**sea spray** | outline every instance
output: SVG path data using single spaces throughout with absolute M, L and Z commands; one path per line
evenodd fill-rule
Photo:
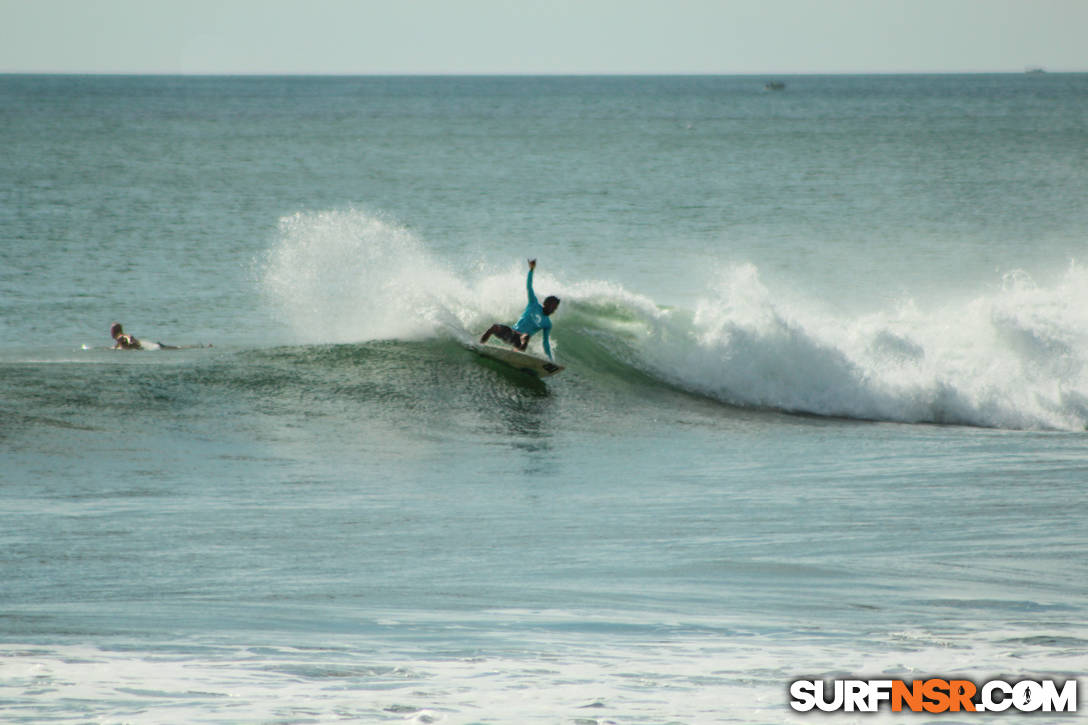
M 293 343 L 353 343 L 387 339 L 414 340 L 446 336 L 464 341 L 479 336 L 492 322 L 514 322 L 525 304 L 525 262 L 502 259 L 503 268 L 479 264 L 470 283 L 454 272 L 449 262 L 432 253 L 414 232 L 378 214 L 351 209 L 293 214 L 280 220 L 277 243 L 266 256 L 258 272 L 261 291 L 273 314 L 291 331 Z M 555 283 L 553 275 L 537 272 L 537 287 L 544 295 Z
M 377 215 L 354 210 L 294 214 L 280 220 L 278 243 L 267 256 L 261 278 L 262 290 L 276 314 L 293 332 L 296 342 L 356 342 L 380 339 L 422 339 L 434 335 L 441 326 L 458 322 L 458 306 L 449 301 L 469 299 L 469 294 L 412 232 Z

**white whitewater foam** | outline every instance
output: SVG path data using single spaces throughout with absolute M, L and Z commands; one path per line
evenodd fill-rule
M 1007 679 L 1046 676 L 1062 679 L 1077 674 L 1083 653 L 1077 648 L 1018 644 L 1011 639 L 1035 631 L 1026 624 L 1021 630 L 943 636 L 924 631 L 890 632 L 879 636 L 879 647 L 872 647 L 871 632 L 858 638 L 785 637 L 737 633 L 731 636 L 674 636 L 616 641 L 578 635 L 495 642 L 497 651 L 458 656 L 389 649 L 385 643 L 339 643 L 334 647 L 277 645 L 200 647 L 191 652 L 134 645 L 108 649 L 84 645 L 0 645 L 0 720 L 32 722 L 59 722 L 214 723 L 302 721 L 461 723 L 489 720 L 526 723 L 809 722 L 813 715 L 794 713 L 788 707 L 788 684 L 798 678 L 958 676 L 982 682 L 1000 673 Z M 885 710 L 879 714 L 839 717 L 838 722 L 902 721 L 902 715 Z
M 1006 277 L 1002 287 L 961 304 L 927 309 L 909 300 L 894 311 L 850 318 L 826 312 L 817 305 L 769 291 L 760 282 L 756 268 L 745 265 L 727 271 L 719 288 L 703 299 L 696 311 L 684 346 L 658 344 L 659 331 L 648 336 L 642 349 L 646 361 L 665 378 L 731 403 L 826 415 L 890 421 L 952 423 L 1011 428 L 1085 429 L 1088 388 L 1088 299 L 1088 272 L 1073 265 L 1062 279 L 1050 287 L 1037 286 L 1020 273 Z M 653 320 L 655 332 L 663 328 L 660 320 Z

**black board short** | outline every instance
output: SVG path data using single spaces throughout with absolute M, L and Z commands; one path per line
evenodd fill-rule
M 519 349 L 523 349 L 522 344 L 522 334 L 507 326 L 498 324 L 493 327 L 492 334 L 507 343 L 513 345 Z

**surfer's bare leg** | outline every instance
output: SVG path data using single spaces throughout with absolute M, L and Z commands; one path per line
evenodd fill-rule
M 520 351 L 525 351 L 528 345 L 530 335 L 523 333 L 518 337 L 518 343 L 515 343 L 515 347 Z

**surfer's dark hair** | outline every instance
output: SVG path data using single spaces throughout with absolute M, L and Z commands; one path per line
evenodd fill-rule
M 546 306 L 548 303 L 552 303 L 557 307 L 560 303 L 560 298 L 553 296 L 549 296 L 545 298 L 544 303 Z

